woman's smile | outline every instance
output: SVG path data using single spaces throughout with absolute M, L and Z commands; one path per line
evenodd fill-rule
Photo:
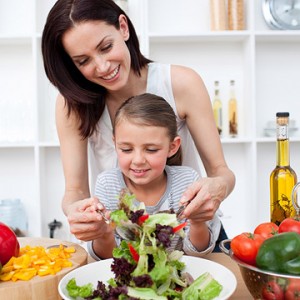
M 120 66 L 119 64 L 111 73 L 105 76 L 102 76 L 101 79 L 103 79 L 107 81 L 110 81 L 116 78 L 116 76 L 119 74 Z

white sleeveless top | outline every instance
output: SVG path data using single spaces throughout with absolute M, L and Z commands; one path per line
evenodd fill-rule
M 170 66 L 169 64 L 149 63 L 146 92 L 158 95 L 164 98 L 172 107 L 175 112 L 177 119 L 178 132 L 182 140 L 183 165 L 189 166 L 196 170 L 200 176 L 199 156 L 193 141 L 188 130 L 185 120 L 179 118 L 176 107 L 172 89 Z M 118 166 L 117 157 L 112 137 L 112 123 L 106 106 L 104 111 L 97 125 L 97 129 L 89 139 L 89 161 L 90 183 L 93 192 L 97 176 L 101 172 Z

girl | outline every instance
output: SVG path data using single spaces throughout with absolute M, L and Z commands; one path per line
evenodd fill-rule
M 163 210 L 172 210 L 177 211 L 179 207 L 179 200 L 185 190 L 190 184 L 199 179 L 197 172 L 190 167 L 180 166 L 182 161 L 180 144 L 181 140 L 177 133 L 176 117 L 172 108 L 162 97 L 146 93 L 141 95 L 130 98 L 120 106 L 116 114 L 113 129 L 113 138 L 120 167 L 103 172 L 98 176 L 95 189 L 95 194 L 100 200 L 105 209 L 112 211 L 118 209 L 118 196 L 124 187 L 134 195 L 138 201 L 145 202 L 147 214 L 154 214 Z M 191 215 L 186 231 L 186 236 L 183 241 L 177 234 L 172 242 L 172 247 L 182 250 L 188 255 L 201 256 L 212 251 L 220 230 L 220 220 L 215 216 L 211 222 L 205 222 Z M 88 244 L 89 252 L 95 259 L 111 257 L 113 248 L 120 242 L 119 236 L 115 239 L 111 227 L 102 220 L 102 236 Z

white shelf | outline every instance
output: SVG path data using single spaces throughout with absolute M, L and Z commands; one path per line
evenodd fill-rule
M 268 28 L 262 17 L 260 0 L 245 0 L 246 28 L 241 31 L 225 31 L 211 32 L 209 26 L 209 1 L 187 0 L 130 0 L 128 13 L 136 27 L 143 53 L 151 59 L 163 62 L 190 66 L 201 75 L 211 96 L 213 92 L 213 81 L 219 79 L 221 86 L 221 97 L 225 109 L 227 104 L 229 80 L 235 79 L 239 111 L 239 137 L 230 139 L 227 128 L 221 140 L 227 162 L 236 174 L 236 187 L 230 197 L 222 203 L 223 221 L 228 234 L 232 237 L 239 232 L 252 230 L 257 223 L 267 221 L 269 210 L 269 175 L 275 164 L 275 138 L 263 136 L 263 130 L 268 120 L 274 120 L 276 111 L 289 111 L 299 127 L 300 119 L 297 113 L 300 109 L 300 86 L 298 82 L 300 77 L 300 31 L 279 31 Z M 69 240 L 68 226 L 61 209 L 61 199 L 64 188 L 64 181 L 61 163 L 59 145 L 55 128 L 54 115 L 55 100 L 57 92 L 48 81 L 44 73 L 40 47 L 42 32 L 47 15 L 56 0 L 44 0 L 10 1 L 0 0 L 0 86 L 1 90 L 0 111 L 0 199 L 9 198 L 20 198 L 24 203 L 29 221 L 29 236 L 48 236 L 49 232 L 47 224 L 55 219 L 63 222 L 63 228 L 59 236 Z M 300 175 L 300 131 L 291 137 L 291 165 Z

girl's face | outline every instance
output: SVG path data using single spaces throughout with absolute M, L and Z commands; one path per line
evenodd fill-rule
M 139 185 L 151 185 L 156 182 L 160 183 L 165 167 L 167 158 L 175 154 L 180 146 L 180 137 L 176 137 L 174 141 L 170 141 L 166 128 L 154 126 L 149 126 L 139 125 L 123 119 L 124 120 L 119 121 L 115 129 L 114 141 L 118 157 L 119 165 L 124 175 L 130 180 L 132 184 Z
M 109 25 L 102 21 L 88 21 L 77 24 L 63 35 L 62 43 L 64 47 L 76 66 L 86 79 L 102 86 L 108 90 L 114 91 L 118 90 L 126 85 L 130 71 L 131 61 L 129 50 L 125 42 L 129 37 L 129 33 L 126 16 L 120 15 L 119 19 L 120 29 L 118 30 L 113 26 Z

